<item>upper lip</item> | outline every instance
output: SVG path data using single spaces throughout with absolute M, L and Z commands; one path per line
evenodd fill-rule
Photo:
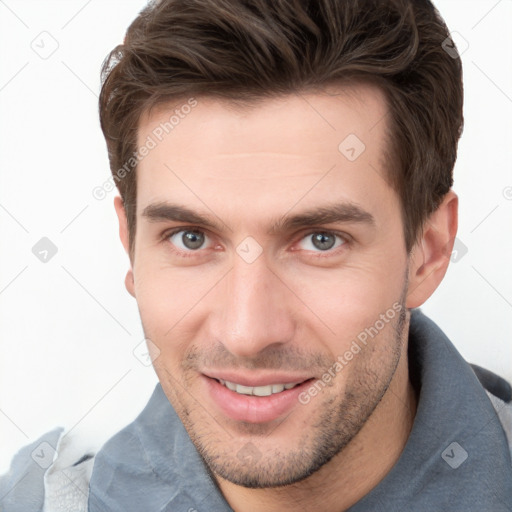
M 214 379 L 227 381 L 249 387 L 254 387 L 265 386 L 275 384 L 282 384 L 301 383 L 312 378 L 311 375 L 307 376 L 298 374 L 296 376 L 289 373 L 261 373 L 257 375 L 251 375 L 247 373 L 242 374 L 232 371 L 204 371 L 203 374 L 207 377 Z

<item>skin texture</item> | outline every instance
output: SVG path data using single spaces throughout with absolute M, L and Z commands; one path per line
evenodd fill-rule
M 430 218 L 410 255 L 406 252 L 398 196 L 384 178 L 383 156 L 386 142 L 386 101 L 380 90 L 367 84 L 355 87 L 268 99 L 252 109 L 239 109 L 212 98 L 200 98 L 192 112 L 142 160 L 137 171 L 137 231 L 126 286 L 137 301 L 146 338 L 150 339 L 154 367 L 164 390 L 232 508 L 237 511 L 320 510 L 324 512 L 346 510 L 379 483 L 400 456 L 413 423 L 417 400 L 409 379 L 407 360 L 408 308 L 418 307 L 432 294 L 444 276 L 457 227 L 457 196 L 450 190 L 438 210 Z M 267 421 L 239 421 L 227 416 L 211 396 L 208 377 L 224 372 L 254 380 L 312 379 L 316 383 L 367 329 L 378 324 L 378 333 L 365 344 L 306 404 L 296 400 L 286 413 Z M 278 229 L 284 219 L 342 204 L 358 207 L 369 216 L 305 225 L 299 220 L 291 226 Z M 137 138 L 141 145 L 158 125 L 168 119 L 176 104 L 162 106 L 141 119 Z M 181 206 L 205 216 L 211 225 L 164 217 L 153 206 L 166 203 Z M 352 133 L 366 146 L 352 162 L 337 147 Z M 115 198 L 122 242 L 128 252 L 128 232 L 121 198 Z M 183 231 L 169 235 L 174 228 L 195 231 L 199 248 L 191 249 L 183 244 Z M 334 247 L 321 250 L 311 238 L 324 232 Z M 384 313 L 388 321 L 376 323 Z

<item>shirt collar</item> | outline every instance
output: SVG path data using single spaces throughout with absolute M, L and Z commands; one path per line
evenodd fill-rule
M 419 391 L 418 406 L 412 430 L 401 456 L 392 469 L 378 485 L 349 510 L 354 512 L 390 510 L 399 511 L 413 510 L 419 512 L 446 509 L 465 511 L 481 510 L 508 511 L 512 500 L 512 467 L 506 437 L 493 406 L 470 366 L 463 358 L 439 327 L 419 310 L 412 310 L 408 346 L 409 370 L 412 383 Z

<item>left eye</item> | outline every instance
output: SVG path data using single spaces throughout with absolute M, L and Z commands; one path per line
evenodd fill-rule
M 302 249 L 312 251 L 320 251 L 325 252 L 338 247 L 344 244 L 345 240 L 338 235 L 333 233 L 325 232 L 314 232 L 316 233 L 311 233 L 302 239 L 299 245 Z
M 181 230 L 170 234 L 168 238 L 171 243 L 179 249 L 185 251 L 194 251 L 199 249 L 204 248 L 203 246 L 207 245 L 208 238 L 203 232 L 195 230 Z

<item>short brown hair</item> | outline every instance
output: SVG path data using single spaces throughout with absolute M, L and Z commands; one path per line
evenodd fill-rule
M 136 151 L 138 124 L 142 114 L 159 104 L 180 98 L 207 96 L 245 104 L 276 96 L 317 90 L 331 84 L 341 84 L 351 81 L 371 82 L 380 86 L 386 95 L 389 112 L 389 130 L 387 179 L 400 196 L 406 246 L 408 251 L 412 248 L 428 216 L 435 211 L 452 185 L 458 143 L 463 127 L 462 65 L 459 56 L 445 50 L 450 33 L 438 12 L 429 0 L 162 0 L 149 3 L 128 28 L 124 43 L 110 52 L 102 66 L 102 87 L 99 103 L 101 125 L 107 144 L 111 170 L 123 200 L 128 220 L 131 255 L 134 243 L 136 223 L 136 162 L 132 172 L 126 172 L 126 164 Z M 115 173 L 124 166 L 122 179 Z

